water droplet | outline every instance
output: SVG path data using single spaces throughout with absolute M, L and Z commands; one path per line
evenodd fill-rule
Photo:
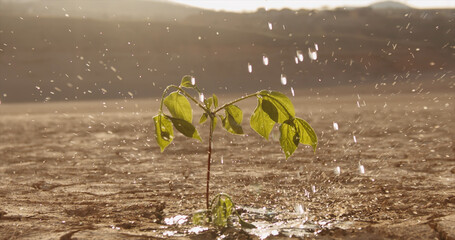
M 359 173 L 361 174 L 365 174 L 365 170 L 363 165 L 359 165 Z
M 273 26 L 271 22 L 268 22 L 268 27 L 271 31 L 273 28 Z
M 286 85 L 287 83 L 287 78 L 285 74 L 281 74 L 281 83 L 282 85 Z
M 315 43 L 314 46 L 316 51 L 320 50 L 318 48 L 318 44 Z
M 317 60 L 317 52 L 312 50 L 311 48 L 308 48 L 308 54 L 310 59 L 313 60 Z
M 339 176 L 341 173 L 341 169 L 338 165 L 334 170 L 335 175 Z
M 294 207 L 295 212 L 298 214 L 304 214 L 305 212 L 301 204 L 295 204 Z
M 204 99 L 204 95 L 205 94 L 201 93 L 199 95 L 199 99 L 201 102 L 205 102 L 204 101 L 205 97 Z
M 291 87 L 291 92 L 292 96 L 295 96 L 295 93 L 293 87 Z
M 194 77 L 191 77 L 191 84 L 194 85 L 195 85 L 195 81 L 196 81 Z
M 248 72 L 251 73 L 252 73 L 252 66 L 249 62 L 248 64 Z
M 269 60 L 267 56 L 264 54 L 263 55 L 263 64 L 267 66 L 269 64 Z
M 303 52 L 301 50 L 297 50 L 296 53 L 298 59 L 301 63 L 304 59 Z
M 333 127 L 336 132 L 339 128 L 338 123 L 334 122 L 333 123 Z
M 354 143 L 358 143 L 357 142 L 355 134 L 353 137 Z
M 315 193 L 317 191 L 315 186 L 313 184 L 312 186 L 312 192 Z
M 295 57 L 295 63 L 298 64 L 299 62 L 299 61 L 298 57 Z
M 224 158 L 225 157 L 221 156 L 221 164 L 224 164 Z

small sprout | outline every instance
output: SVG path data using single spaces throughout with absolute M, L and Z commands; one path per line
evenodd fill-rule
M 275 125 L 279 125 L 281 147 L 287 159 L 295 152 L 299 144 L 310 145 L 315 152 L 317 145 L 317 136 L 313 129 L 306 121 L 295 116 L 295 109 L 289 98 L 284 94 L 279 92 L 264 90 L 244 96 L 220 106 L 218 98 L 214 93 L 210 98 L 205 98 L 203 93 L 196 86 L 194 77 L 187 75 L 182 78 L 180 86 L 170 85 L 164 90 L 158 115 L 153 118 L 155 127 L 155 138 L 162 152 L 174 139 L 173 127 L 185 136 L 202 141 L 199 133 L 193 123 L 193 113 L 190 101 L 203 110 L 199 123 L 204 123 L 209 120 L 209 132 L 207 170 L 206 205 L 207 209 L 202 212 L 196 213 L 193 217 L 193 223 L 198 224 L 211 223 L 218 227 L 226 227 L 229 223 L 229 218 L 234 212 L 239 218 L 239 222 L 242 227 L 255 227 L 243 221 L 237 213 L 231 198 L 225 194 L 218 194 L 210 205 L 209 198 L 210 168 L 212 148 L 212 139 L 218 117 L 220 118 L 223 128 L 233 134 L 245 134 L 242 127 L 243 117 L 243 112 L 235 103 L 253 97 L 257 97 L 257 105 L 250 119 L 250 125 L 253 130 L 266 139 L 268 139 L 271 132 Z M 190 95 L 187 90 L 195 90 L 198 97 Z M 263 59 L 265 65 L 269 64 L 268 59 L 264 54 Z M 164 105 L 171 115 L 164 114 Z M 282 74 L 282 81 L 286 84 L 286 77 Z M 168 93 L 170 89 L 176 90 Z

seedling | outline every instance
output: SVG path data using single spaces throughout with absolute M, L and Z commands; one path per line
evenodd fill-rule
M 242 127 L 243 113 L 236 103 L 249 98 L 257 97 L 257 105 L 250 119 L 250 127 L 267 140 L 275 124 L 279 124 L 280 137 L 279 141 L 286 158 L 289 158 L 295 151 L 300 143 L 312 146 L 315 152 L 317 144 L 317 137 L 311 126 L 304 120 L 295 116 L 294 106 L 288 97 L 280 92 L 264 90 L 235 99 L 223 105 L 219 106 L 218 99 L 215 94 L 208 98 L 204 98 L 204 95 L 196 85 L 193 77 L 187 75 L 183 77 L 179 86 L 175 85 L 169 85 L 163 92 L 158 115 L 153 117 L 155 126 L 155 134 L 156 140 L 162 152 L 174 140 L 174 127 L 185 136 L 202 141 L 198 131 L 193 124 L 193 113 L 190 102 L 191 101 L 204 111 L 198 123 L 202 124 L 209 119 L 209 129 L 207 171 L 206 196 L 206 206 L 208 211 L 211 211 L 209 199 L 210 171 L 213 133 L 219 117 L 222 126 L 225 130 L 233 134 L 245 134 Z M 193 90 L 200 97 L 194 97 L 187 90 Z M 165 114 L 163 110 L 163 104 L 168 110 L 170 115 Z M 217 195 L 221 202 L 221 197 L 226 195 Z M 232 203 L 230 196 L 227 201 Z M 226 202 L 219 203 L 224 206 Z M 168 93 L 171 89 L 175 91 Z M 225 210 L 230 213 L 231 210 Z

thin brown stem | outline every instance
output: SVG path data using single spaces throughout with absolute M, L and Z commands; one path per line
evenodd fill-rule
M 208 152 L 207 171 L 207 175 L 206 194 L 206 208 L 209 209 L 209 195 L 210 177 L 210 173 L 211 159 L 212 147 L 212 143 L 213 127 L 213 122 L 214 120 L 212 116 L 210 116 L 210 127 L 208 148 Z

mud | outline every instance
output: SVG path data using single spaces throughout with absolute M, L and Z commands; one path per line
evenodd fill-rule
M 167 220 L 179 215 L 186 216 L 205 207 L 206 145 L 208 130 L 202 126 L 197 126 L 205 142 L 198 142 L 179 135 L 163 154 L 154 141 L 152 118 L 159 106 L 155 99 L 121 101 L 0 105 L 0 239 L 217 239 L 293 239 L 306 238 L 329 239 L 454 239 L 455 194 L 454 93 L 424 93 L 376 94 L 372 95 L 307 93 L 296 91 L 297 97 L 292 98 L 298 116 L 307 120 L 318 133 L 319 143 L 316 154 L 307 146 L 300 146 L 292 157 L 286 160 L 279 147 L 277 130 L 273 132 L 270 141 L 263 140 L 249 128 L 248 121 L 244 122 L 245 136 L 229 135 L 218 126 L 215 133 L 212 170 L 211 195 L 224 191 L 232 196 L 246 220 L 263 227 L 255 232 L 234 227 L 220 230 L 211 228 L 194 228 L 188 217 L 180 224 L 166 224 Z M 246 121 L 254 108 L 255 100 L 241 103 Z

